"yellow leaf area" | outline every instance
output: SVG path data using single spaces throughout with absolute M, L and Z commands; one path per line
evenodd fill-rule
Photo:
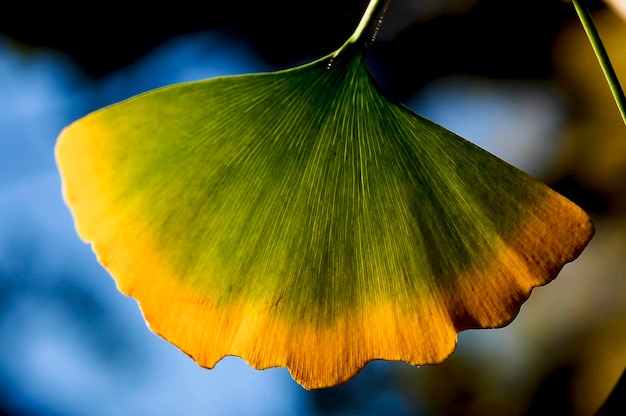
M 271 75 L 225 78 L 155 91 L 89 115 L 63 131 L 55 150 L 63 182 L 64 196 L 73 213 L 80 236 L 92 247 L 123 293 L 136 298 L 151 329 L 180 348 L 202 366 L 211 368 L 226 355 L 239 356 L 256 369 L 283 366 L 305 388 L 323 388 L 347 381 L 372 360 L 396 360 L 418 365 L 439 363 L 454 351 L 457 332 L 470 328 L 492 328 L 509 324 L 533 288 L 550 282 L 565 264 L 578 256 L 593 234 L 593 224 L 580 208 L 537 181 L 433 123 L 387 101 L 376 91 L 363 62 L 352 58 L 344 64 L 335 59 L 332 72 L 323 60 L 297 69 Z

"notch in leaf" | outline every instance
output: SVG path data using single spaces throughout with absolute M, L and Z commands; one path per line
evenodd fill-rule
M 377 19 L 382 2 L 373 0 L 355 33 L 337 52 L 309 64 L 281 72 L 219 78 L 158 89 L 95 112 L 65 128 L 57 142 L 56 153 L 65 198 L 75 218 L 78 233 L 93 249 L 122 292 L 137 299 L 150 328 L 183 350 L 204 367 L 212 367 L 226 355 L 240 356 L 256 369 L 286 366 L 296 381 L 308 389 L 330 386 L 349 380 L 371 359 L 399 360 L 418 365 L 441 362 L 454 350 L 457 332 L 469 328 L 494 328 L 510 323 L 533 288 L 551 281 L 564 264 L 576 258 L 594 233 L 592 223 L 581 209 L 533 178 L 443 128 L 384 98 L 364 64 L 369 28 Z

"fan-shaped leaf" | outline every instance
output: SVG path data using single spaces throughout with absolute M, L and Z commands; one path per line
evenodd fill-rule
M 151 328 L 190 355 L 202 366 L 212 367 L 226 355 L 237 355 L 256 368 L 286 366 L 298 382 L 309 389 L 333 385 L 351 378 L 371 359 L 401 360 L 417 365 L 441 362 L 453 351 L 458 330 L 501 326 L 513 319 L 532 288 L 552 280 L 564 264 L 576 258 L 593 234 L 593 226 L 582 210 L 531 177 L 441 127 L 388 100 L 379 91 L 368 72 L 360 48 L 348 46 L 339 53 L 288 71 L 213 79 L 158 89 L 96 112 L 74 123 L 62 133 L 56 150 L 66 198 L 83 239 L 92 243 L 99 259 L 116 280 L 121 291 L 137 299 Z

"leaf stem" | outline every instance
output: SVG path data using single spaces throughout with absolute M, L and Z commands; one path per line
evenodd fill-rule
M 623 121 L 626 126 L 626 98 L 620 84 L 597 30 L 593 22 L 591 14 L 586 6 L 582 4 L 580 0 L 572 0 L 575 9 L 581 22 L 598 60 L 608 83 Z
M 366 47 L 370 46 L 373 42 L 377 34 L 385 13 L 386 13 L 387 7 L 389 0 L 370 0 L 370 1 L 355 31 L 346 43 L 351 44 L 363 42 Z

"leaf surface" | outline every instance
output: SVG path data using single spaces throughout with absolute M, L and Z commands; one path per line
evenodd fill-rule
M 80 237 L 91 243 L 101 263 L 109 270 L 122 292 L 137 299 L 150 327 L 209 369 L 226 355 L 240 356 L 255 368 L 287 367 L 296 381 L 308 388 L 327 387 L 350 379 L 371 359 L 399 360 L 418 365 L 442 362 L 454 349 L 457 333 L 463 329 L 501 327 L 512 320 L 532 289 L 553 279 L 564 264 L 576 258 L 593 235 L 593 224 L 580 208 L 531 177 L 454 134 L 383 97 L 368 71 L 360 48 L 353 47 L 303 66 L 280 72 L 219 78 L 158 89 L 90 114 L 62 131 L 56 150 L 66 200 L 74 215 Z

